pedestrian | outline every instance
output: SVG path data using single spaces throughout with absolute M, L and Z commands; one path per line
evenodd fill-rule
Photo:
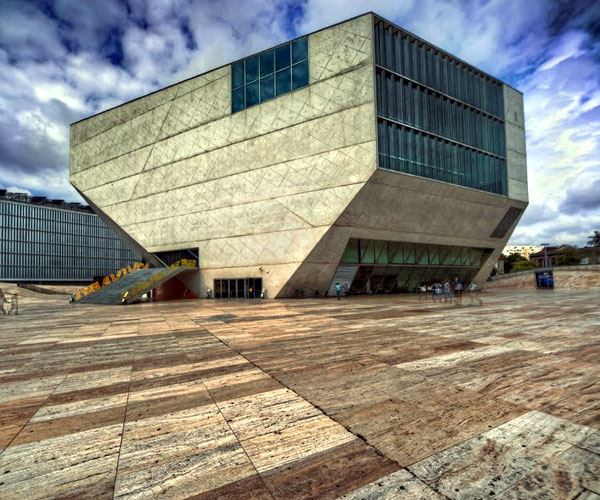
M 427 287 L 423 282 L 420 286 L 419 291 L 419 300 L 423 299 L 424 300 L 426 298 L 427 294 Z
M 462 295 L 463 285 L 462 281 L 459 277 L 455 277 L 454 284 L 454 291 L 455 303 L 458 304 L 462 304 Z
M 442 295 L 443 289 L 442 284 L 438 281 L 433 285 L 434 291 L 433 299 L 434 303 L 436 298 L 437 298 L 441 304 L 442 299 Z
M 445 298 L 444 302 L 447 303 L 448 301 L 453 302 L 453 294 L 452 287 L 449 281 L 450 280 L 445 280 L 444 286 Z
M 470 301 L 471 305 L 475 305 L 475 302 L 482 306 L 483 302 L 479 297 L 478 294 L 478 287 L 477 283 L 473 281 L 469 286 L 469 293 Z
M 342 288 L 339 282 L 337 282 L 335 286 L 336 292 L 337 301 L 338 300 L 340 300 L 341 292 Z

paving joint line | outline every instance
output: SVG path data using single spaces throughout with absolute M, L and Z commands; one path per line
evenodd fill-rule
M 78 368 L 74 367 L 68 371 L 60 382 L 56 386 L 46 397 L 36 410 L 23 425 L 19 431 L 13 437 L 0 452 L 0 457 L 7 450 L 14 441 L 21 433 L 26 426 L 31 422 L 31 420 L 47 402 L 56 392 L 66 379 L 70 375 L 74 372 L 72 371 Z M 81 355 L 82 360 L 86 355 Z M 60 342 L 56 342 L 57 345 Z
M 209 395 L 213 403 L 219 412 L 227 426 L 232 433 L 250 463 L 271 497 L 275 500 L 275 496 L 256 467 L 256 466 L 248 454 L 240 439 L 231 426 L 229 421 L 223 413 L 221 408 L 218 404 L 213 395 L 206 385 L 202 377 L 199 378 L 204 388 Z M 179 342 L 179 338 L 176 337 L 179 346 L 184 349 L 187 359 L 193 363 L 193 360 L 189 358 L 184 346 Z M 214 338 L 231 349 L 230 347 L 209 331 L 205 329 L 205 331 L 211 335 Z
M 337 420 L 327 413 L 323 408 L 307 399 L 298 392 L 290 387 L 274 375 L 267 372 L 258 365 L 243 354 L 213 333 L 207 328 L 207 332 L 219 341 L 245 359 L 256 368 L 266 375 L 275 380 L 283 386 L 301 398 L 309 404 L 320 411 L 324 415 L 341 426 L 351 434 L 360 440 L 370 448 L 378 455 L 394 462 L 404 469 L 397 461 L 387 456 L 368 442 L 363 436 L 352 431 L 348 427 Z M 230 328 L 235 328 L 228 323 L 219 322 L 226 325 Z M 245 329 L 241 328 L 239 329 L 243 330 Z
M 115 470 L 115 476 L 113 486 L 113 493 L 112 498 L 115 499 L 116 489 L 116 480 L 117 480 L 122 448 L 124 438 L 125 430 L 128 408 L 128 403 L 130 395 L 131 389 L 131 385 L 133 370 L 133 366 L 135 361 L 136 351 L 134 346 L 131 359 L 131 363 L 127 393 L 127 396 L 125 404 L 123 421 L 122 428 L 116 467 Z

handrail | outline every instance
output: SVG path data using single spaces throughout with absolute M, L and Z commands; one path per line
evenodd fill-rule
M 181 259 L 175 263 L 150 276 L 147 280 L 142 280 L 133 285 L 132 287 L 124 291 L 120 295 L 120 299 L 123 304 L 135 297 L 144 293 L 144 291 L 155 288 L 159 283 L 171 273 L 171 269 L 182 268 L 180 267 L 193 268 L 197 268 L 198 266 L 197 260 L 189 259 Z
M 150 265 L 147 263 L 134 263 L 133 266 L 128 266 L 121 269 L 115 274 L 112 273 L 104 277 L 101 284 L 97 281 L 82 289 L 78 289 L 72 296 L 73 301 L 78 301 L 92 293 L 118 280 L 129 273 L 139 269 L 147 269 Z

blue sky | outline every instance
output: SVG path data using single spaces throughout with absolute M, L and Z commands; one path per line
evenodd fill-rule
M 600 3 L 596 0 L 404 0 L 382 1 L 327 0 L 281 1 L 253 0 L 48 0 L 44 1 L 2 0 L 0 7 L 0 187 L 71 200 L 79 198 L 68 182 L 68 147 L 70 123 L 162 87 L 300 35 L 371 10 L 494 75 L 524 92 L 525 98 L 530 204 L 510 243 L 515 244 L 559 243 L 584 244 L 593 230 L 600 230 Z

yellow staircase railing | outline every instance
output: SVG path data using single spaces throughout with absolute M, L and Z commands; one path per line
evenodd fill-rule
M 172 273 L 172 269 L 185 267 L 186 268 L 197 268 L 198 264 L 196 260 L 186 259 L 182 259 L 175 263 L 155 274 L 154 274 L 147 279 L 138 282 L 127 290 L 123 291 L 120 296 L 121 302 L 125 303 L 140 295 L 154 288 Z
M 121 277 L 139 269 L 146 269 L 150 266 L 146 263 L 135 263 L 131 266 L 128 266 L 121 269 L 115 273 L 112 273 L 104 277 L 101 283 L 97 282 L 97 281 L 86 287 L 76 291 L 73 297 L 73 301 L 78 301 L 105 286 L 109 285 L 113 282 L 118 281 Z

